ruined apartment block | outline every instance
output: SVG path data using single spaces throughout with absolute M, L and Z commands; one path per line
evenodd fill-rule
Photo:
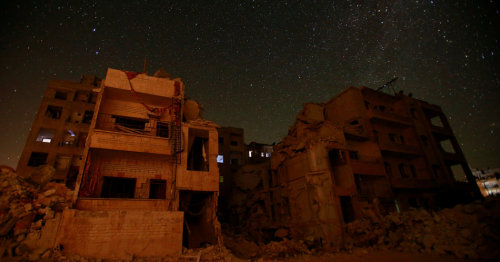
M 363 216 L 376 221 L 382 212 L 403 210 L 412 207 L 423 207 L 427 208 L 448 206 L 459 201 L 458 197 L 479 195 L 472 174 L 456 139 L 440 107 L 400 93 L 391 95 L 364 87 L 358 88 L 350 87 L 324 104 L 307 103 L 297 117 L 297 121 L 289 130 L 289 134 L 276 146 L 271 160 L 270 175 L 263 173 L 261 188 L 256 192 L 267 195 L 260 197 L 267 218 L 260 220 L 260 228 L 288 228 L 292 237 L 307 239 L 325 247 L 341 247 L 345 224 Z
M 54 177 L 55 181 L 64 183 L 72 189 L 79 169 L 82 164 L 82 154 L 94 111 L 97 95 L 93 90 L 100 85 L 100 80 L 92 76 L 83 76 L 79 83 L 75 82 L 55 80 L 50 81 L 44 95 L 35 119 L 33 123 L 17 167 L 17 173 L 23 177 L 27 177 L 38 166 L 47 164 L 55 167 L 56 171 Z
M 85 164 L 80 165 L 74 198 L 76 209 L 64 210 L 55 244 L 65 252 L 90 257 L 117 259 L 128 259 L 132 256 L 144 257 L 181 255 L 182 247 L 194 248 L 209 244 L 220 244 L 220 227 L 216 217 L 217 199 L 219 188 L 219 173 L 217 165 L 218 145 L 217 126 L 212 122 L 202 119 L 197 112 L 197 103 L 184 99 L 184 85 L 180 79 L 171 79 L 162 69 L 153 76 L 112 69 L 108 69 L 107 75 L 100 86 L 86 145 L 82 155 Z

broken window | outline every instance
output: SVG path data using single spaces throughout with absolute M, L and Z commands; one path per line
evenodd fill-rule
M 40 129 L 37 136 L 36 141 L 39 142 L 47 143 L 51 143 L 55 135 L 55 129 L 40 128 Z
M 169 136 L 169 127 L 167 123 L 159 122 L 157 124 L 157 129 L 156 135 L 160 137 L 168 138 Z
M 34 167 L 46 164 L 48 153 L 40 152 L 32 152 L 28 161 L 28 166 L 34 166 Z
M 51 106 L 49 105 L 45 114 L 48 117 L 54 119 L 60 119 L 62 112 L 62 107 L 56 106 Z
M 56 91 L 54 97 L 55 99 L 66 100 L 67 98 L 67 93 L 62 91 Z
M 83 117 L 82 123 L 90 124 L 93 117 L 94 111 L 88 110 L 86 110 Z
M 188 152 L 187 167 L 188 170 L 199 171 L 209 171 L 208 150 L 208 131 L 195 129 L 189 129 L 189 142 L 188 146 L 189 150 Z
M 409 177 L 406 173 L 405 169 L 405 165 L 401 163 L 401 164 L 398 165 L 398 167 L 400 174 L 402 178 L 406 178 Z
M 106 198 L 134 198 L 135 192 L 136 178 L 108 177 L 103 177 L 103 181 L 101 197 Z
M 72 146 L 76 145 L 77 139 L 76 134 L 71 130 L 66 130 L 66 131 L 64 134 L 63 139 L 60 143 L 59 145 L 62 146 Z
M 148 120 L 138 119 L 120 116 L 113 116 L 115 119 L 115 128 L 121 131 L 135 133 L 143 133 L 141 132 L 145 129 L 146 123 L 150 121 Z
M 150 181 L 150 188 L 149 199 L 166 199 L 166 180 L 152 179 Z

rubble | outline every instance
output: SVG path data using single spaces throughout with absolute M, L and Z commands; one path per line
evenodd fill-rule
M 465 205 L 460 205 L 435 212 L 422 209 L 414 209 L 400 213 L 394 212 L 382 217 L 379 221 L 370 218 L 356 220 L 346 225 L 345 247 L 348 249 L 369 247 L 415 253 L 416 252 L 425 253 L 452 254 L 459 258 L 476 259 L 491 259 L 500 256 L 500 252 L 497 247 L 499 242 L 500 201 L 496 199 L 488 199 L 482 202 L 478 201 Z
M 59 217 L 58 213 L 70 206 L 73 192 L 67 188 L 62 184 L 47 182 L 53 174 L 53 170 L 47 166 L 42 166 L 36 170 L 32 176 L 28 179 L 21 178 L 14 173 L 12 169 L 8 169 L 2 168 L 0 175 L 0 260 L 12 258 L 34 261 L 38 261 L 43 257 L 48 257 L 50 254 L 57 224 L 56 221 Z

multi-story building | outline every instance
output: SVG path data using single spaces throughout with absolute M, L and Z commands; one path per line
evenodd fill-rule
M 94 91 L 100 84 L 100 79 L 92 76 L 83 76 L 79 83 L 67 81 L 51 80 L 43 96 L 42 101 L 28 136 L 26 144 L 17 166 L 17 174 L 23 177 L 27 176 L 32 172 L 34 168 L 40 165 L 47 164 L 55 167 L 56 170 L 54 180 L 66 183 L 69 187 L 73 187 L 79 168 L 82 164 L 82 154 L 92 118 L 97 97 Z
M 485 169 L 478 169 L 472 172 L 476 178 L 476 182 L 481 192 L 484 197 L 492 196 L 500 194 L 500 168 L 489 168 Z
M 261 163 L 269 160 L 272 155 L 273 151 L 273 145 L 254 142 L 252 142 L 247 145 L 248 151 L 248 161 L 246 162 L 253 163 Z
M 123 259 L 129 256 L 180 256 L 183 246 L 191 248 L 220 243 L 220 227 L 216 217 L 217 199 L 219 188 L 219 173 L 217 165 L 218 143 L 217 126 L 212 122 L 199 118 L 193 119 L 183 114 L 184 102 L 184 85 L 180 79 L 172 79 L 161 71 L 152 76 L 110 69 L 99 89 L 94 117 L 91 122 L 86 145 L 82 155 L 84 165 L 80 166 L 74 198 L 75 209 L 64 211 L 56 243 L 64 248 L 64 252 L 74 253 L 86 256 L 117 259 Z
M 440 107 L 400 93 L 391 95 L 364 87 L 358 88 L 350 87 L 324 104 L 307 103 L 297 117 L 297 121 L 289 130 L 289 134 L 275 148 L 271 161 L 271 180 L 268 188 L 263 188 L 258 192 L 266 192 L 270 197 L 262 197 L 264 209 L 270 209 L 271 218 L 264 219 L 267 228 L 289 227 L 292 236 L 300 238 L 313 238 L 324 246 L 337 246 L 341 243 L 345 224 L 361 217 L 370 217 L 374 219 L 383 211 L 397 211 L 413 207 L 433 208 L 447 206 L 479 195 L 475 181 L 457 141 Z
M 218 127 L 218 146 L 219 154 L 217 158 L 217 161 L 220 173 L 219 182 L 220 193 L 219 198 L 219 210 L 221 214 L 227 212 L 227 197 L 230 196 L 233 188 L 234 182 L 233 176 L 241 165 L 245 164 L 245 158 L 246 148 L 244 142 L 244 131 L 242 128 L 230 127 Z M 223 216 L 219 217 L 223 219 Z

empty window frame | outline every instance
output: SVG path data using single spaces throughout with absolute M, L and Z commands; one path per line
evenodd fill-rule
M 169 136 L 169 127 L 168 123 L 158 122 L 157 124 L 156 135 L 160 137 L 168 138 Z
M 34 167 L 46 164 L 47 162 L 48 153 L 40 152 L 32 152 L 28 161 L 28 166 L 32 166 Z
M 103 184 L 101 193 L 101 197 L 106 198 L 134 198 L 135 193 L 136 179 L 134 178 L 109 177 L 103 177 Z
M 92 120 L 94 112 L 95 111 L 90 110 L 86 110 L 83 117 L 82 123 L 90 124 Z
M 57 99 L 62 100 L 66 100 L 67 98 L 67 93 L 62 91 L 57 91 L 57 89 L 54 95 L 54 98 Z
M 359 156 L 357 151 L 349 151 L 349 153 L 350 159 L 355 160 L 359 160 Z
M 149 195 L 149 199 L 166 199 L 166 180 L 155 179 L 151 179 L 150 182 L 150 188 Z
M 55 134 L 55 129 L 40 128 L 40 129 L 36 138 L 36 141 L 39 142 L 47 143 L 51 143 L 54 138 Z
M 209 161 L 208 157 L 209 153 L 209 146 L 208 131 L 204 130 L 194 129 L 189 129 L 188 142 L 188 150 L 187 169 L 195 171 L 209 171 Z
M 60 119 L 62 112 L 62 107 L 56 106 L 50 106 L 50 104 L 47 108 L 45 115 L 50 118 L 55 119 Z
M 127 132 L 128 131 L 141 130 L 141 131 L 145 129 L 146 123 L 150 122 L 149 121 L 149 120 L 130 118 L 130 117 L 117 116 L 113 116 L 115 119 L 115 127 L 120 130 L 123 131 Z

